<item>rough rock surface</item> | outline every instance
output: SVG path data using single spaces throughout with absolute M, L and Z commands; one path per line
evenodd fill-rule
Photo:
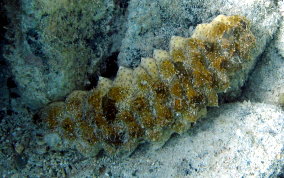
M 249 81 L 246 86 L 243 92 L 242 98 L 246 100 L 250 100 L 254 102 L 262 102 L 276 105 L 280 105 L 279 101 L 279 97 L 284 94 L 284 59 L 279 53 L 275 44 L 279 42 L 277 39 L 271 43 L 262 55 L 261 60 L 256 66 L 254 71 L 249 78 Z
M 21 0 L 19 1 L 6 1 L 5 8 L 10 23 L 7 27 L 6 37 L 9 41 L 5 48 L 4 55 L 10 64 L 12 73 L 17 84 L 22 103 L 27 106 L 33 109 L 38 109 L 51 101 L 60 100 L 75 89 L 82 88 L 87 84 L 88 73 L 95 73 L 98 69 L 99 64 L 106 58 L 117 52 L 119 44 L 114 42 L 121 38 L 123 30 L 123 11 L 118 4 L 111 0 L 88 0 L 84 1 L 68 0 L 52 1 L 40 0 Z
M 283 20 L 280 24 L 279 31 L 276 37 L 277 41 L 276 39 L 276 45 L 277 49 L 282 56 L 283 58 L 284 56 L 284 24 Z M 279 9 L 280 13 L 284 18 L 284 1 L 280 1 L 279 4 Z

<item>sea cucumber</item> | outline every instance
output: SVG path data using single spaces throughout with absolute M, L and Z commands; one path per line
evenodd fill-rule
M 206 106 L 218 106 L 218 93 L 225 93 L 232 85 L 232 78 L 246 67 L 252 57 L 251 52 L 255 45 L 255 38 L 250 29 L 250 23 L 245 17 L 237 15 L 233 16 L 218 15 L 211 23 L 198 25 L 191 38 L 173 36 L 170 41 L 170 48 L 169 52 L 162 50 L 155 50 L 152 58 L 142 58 L 139 66 L 133 69 L 120 67 L 114 81 L 100 76 L 97 87 L 89 91 L 73 91 L 67 98 L 65 102 L 54 102 L 43 108 L 40 115 L 43 121 L 52 133 L 56 133 L 65 139 L 64 147 L 75 148 L 85 155 L 96 155 L 101 149 L 110 155 L 129 155 L 139 144 L 147 142 L 158 147 L 164 144 L 173 133 L 182 133 L 189 129 L 196 120 L 206 115 Z

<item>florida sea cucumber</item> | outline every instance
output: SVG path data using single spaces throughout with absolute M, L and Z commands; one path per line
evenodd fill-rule
M 251 52 L 255 45 L 255 38 L 250 29 L 250 23 L 245 17 L 236 15 L 232 16 L 219 15 L 211 23 L 198 25 L 191 38 L 173 36 L 170 41 L 170 48 L 169 52 L 162 50 L 155 50 L 152 58 L 142 58 L 140 65 L 133 69 L 120 67 L 114 80 L 100 77 L 97 87 L 89 91 L 73 91 L 67 98 L 65 102 L 53 102 L 41 110 L 41 117 L 52 133 L 56 133 L 65 139 L 64 147 L 75 148 L 85 155 L 96 155 L 101 149 L 111 155 L 129 155 L 140 143 L 148 142 L 158 146 L 163 145 L 173 133 L 182 133 L 190 128 L 192 123 L 206 115 L 206 106 L 218 106 L 218 93 L 225 93 L 232 85 L 232 79 L 246 67 L 251 58 Z

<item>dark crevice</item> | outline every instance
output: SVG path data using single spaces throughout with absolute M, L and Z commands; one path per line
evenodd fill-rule
M 129 0 L 115 0 L 114 3 L 120 7 L 120 8 L 125 9 L 127 8 L 129 4 Z
M 15 92 L 11 92 L 10 95 L 11 98 L 19 98 L 21 96 L 19 94 Z
M 42 122 L 42 118 L 41 118 L 39 113 L 37 113 L 33 115 L 32 120 L 34 124 L 38 124 Z
M 149 142 L 142 142 L 142 143 L 138 145 L 134 151 L 128 156 L 131 157 L 132 157 L 138 154 L 145 154 L 149 149 L 151 145 Z
M 36 30 L 37 29 L 29 29 L 26 35 L 26 40 L 28 43 L 34 55 L 40 57 L 44 59 L 45 57 L 46 59 L 43 48 L 41 47 L 44 46 L 40 43 L 39 39 L 39 35 Z
M 128 6 L 129 4 L 129 0 L 114 0 L 114 5 L 115 3 L 116 9 L 118 9 L 121 13 L 122 15 L 126 15 Z
M 1 1 L 0 4 L 0 8 L 1 6 L 0 11 L 1 11 L 0 18 L 1 23 L 0 32 L 0 36 L 1 50 L 2 48 L 2 46 L 5 40 L 5 34 L 7 30 L 6 26 L 7 27 L 9 23 L 9 21 L 7 17 L 7 12 L 4 8 L 5 4 L 5 1 Z M 2 50 L 1 51 L 1 57 L 2 55 Z
M 10 88 L 16 88 L 17 86 L 15 82 L 12 77 L 9 77 L 7 80 L 7 87 Z
M 101 149 L 97 154 L 95 157 L 97 159 L 101 159 L 107 156 L 107 155 L 103 149 Z
M 89 74 L 87 77 L 89 82 L 87 85 L 86 84 L 84 88 L 87 90 L 90 90 L 96 87 L 98 82 L 99 76 L 96 74 Z
M 0 110 L 0 122 L 4 119 L 5 113 L 6 112 L 2 110 L 1 112 Z
M 113 52 L 111 56 L 107 57 L 106 58 L 101 61 L 103 61 L 101 65 L 99 67 L 100 71 L 97 73 L 89 74 L 88 76 L 89 84 L 85 85 L 85 89 L 88 90 L 90 90 L 96 87 L 99 79 L 99 76 L 105 77 L 110 79 L 114 79 L 117 73 L 119 67 L 117 61 L 117 59 L 119 52 Z
M 14 113 L 13 112 L 11 109 L 8 109 L 6 114 L 10 116 Z
M 100 69 L 100 76 L 112 79 L 114 79 L 117 73 L 119 66 L 118 68 L 118 64 L 117 61 L 119 52 L 113 52 L 111 56 L 107 57 L 104 61 Z
M 17 86 L 17 85 L 13 78 L 12 77 L 8 77 L 10 78 L 7 78 L 6 84 L 8 88 L 10 99 L 13 99 L 21 97 L 18 93 Z
M 105 36 L 102 32 L 96 32 L 92 38 L 89 38 L 85 39 L 85 41 L 88 47 L 90 47 L 93 51 L 97 51 L 98 49 L 98 45 L 97 43 L 98 39 L 102 39 L 103 40 Z M 99 24 L 100 26 L 99 22 L 96 22 L 98 26 Z

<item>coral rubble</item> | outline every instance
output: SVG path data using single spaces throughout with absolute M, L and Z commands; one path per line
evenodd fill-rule
M 152 58 L 142 58 L 140 65 L 133 69 L 120 67 L 116 77 L 113 81 L 106 78 L 100 77 L 97 87 L 89 91 L 74 91 L 67 98 L 65 102 L 55 102 L 45 107 L 41 112 L 41 117 L 52 132 L 57 133 L 65 139 L 62 147 L 74 147 L 84 154 L 89 155 L 96 155 L 101 149 L 112 155 L 129 155 L 140 143 L 148 142 L 157 147 L 163 145 L 173 133 L 183 133 L 198 119 L 206 114 L 206 106 L 218 106 L 218 93 L 224 93 L 234 86 L 237 75 L 245 75 L 253 57 L 252 53 L 256 40 L 250 29 L 249 21 L 243 16 L 230 16 L 219 15 L 211 23 L 198 25 L 191 38 L 186 38 L 175 36 L 171 38 L 169 52 L 162 50 L 155 50 Z

